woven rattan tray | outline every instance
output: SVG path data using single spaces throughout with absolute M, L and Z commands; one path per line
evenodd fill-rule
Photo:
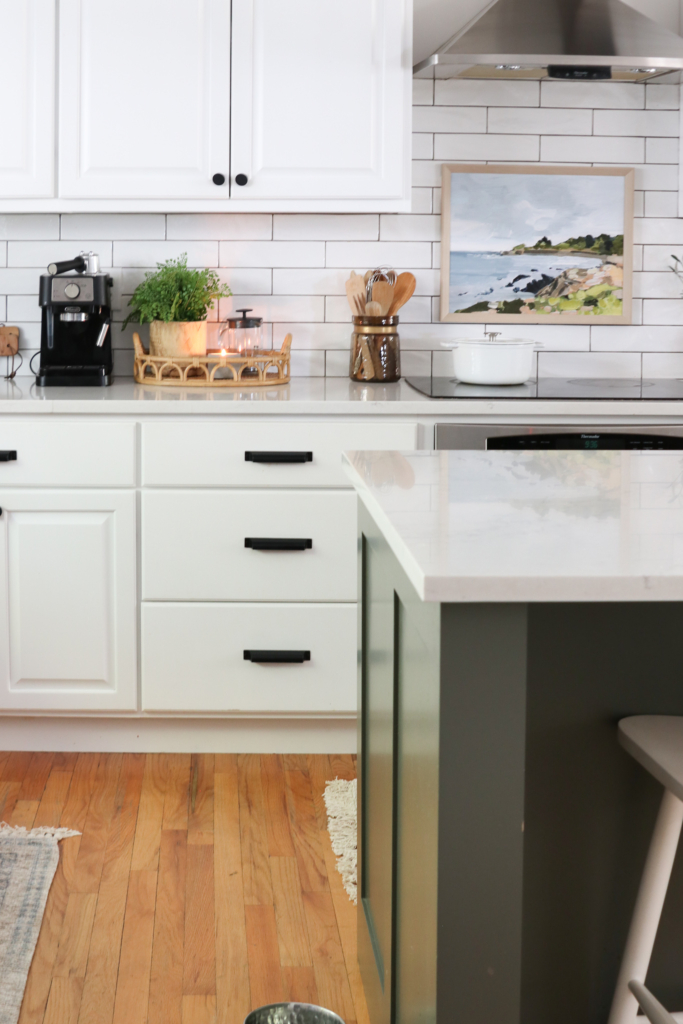
M 248 355 L 230 351 L 212 352 L 205 356 L 165 357 L 151 356 L 145 351 L 138 333 L 133 333 L 135 351 L 134 376 L 137 383 L 163 386 L 202 387 L 225 387 L 264 386 L 286 383 L 290 381 L 290 353 L 292 334 L 287 334 L 280 350 L 254 350 Z

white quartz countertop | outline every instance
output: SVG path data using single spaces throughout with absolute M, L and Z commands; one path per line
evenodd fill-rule
M 344 464 L 355 487 L 422 600 L 439 602 L 683 601 L 683 452 L 434 452 L 348 452 Z
M 530 421 L 590 423 L 669 422 L 683 422 L 683 401 L 576 401 L 505 399 L 436 400 L 428 398 L 415 390 L 404 380 L 394 384 L 361 384 L 342 378 L 293 378 L 290 384 L 257 388 L 233 389 L 174 388 L 137 385 L 132 379 L 120 378 L 107 388 L 37 388 L 32 378 L 17 378 L 16 384 L 0 380 L 0 414 L 205 415 L 256 416 L 354 415 L 371 417 L 426 416 L 431 419 L 463 422 Z

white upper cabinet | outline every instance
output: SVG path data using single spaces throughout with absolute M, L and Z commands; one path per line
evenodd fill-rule
M 60 0 L 60 70 L 59 111 L 60 120 L 59 193 L 64 197 L 120 199 L 173 198 L 228 198 L 230 99 L 230 0 L 118 0 L 114 5 L 97 0 Z M 223 174 L 226 183 L 216 186 L 212 176 Z
M 13 198 L 50 197 L 54 195 L 55 17 L 55 0 L 0 0 L 0 39 L 2 43 L 2 60 L 0 100 L 0 196 Z
M 407 196 L 409 171 L 412 3 L 400 0 L 276 0 L 233 0 L 232 198 L 248 200 L 317 199 L 397 200 Z

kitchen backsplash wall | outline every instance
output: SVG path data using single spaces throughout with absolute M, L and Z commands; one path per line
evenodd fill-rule
M 545 376 L 683 376 L 683 301 L 680 283 L 668 269 L 673 252 L 683 260 L 683 219 L 678 219 L 679 86 L 662 84 L 514 83 L 416 80 L 414 84 L 413 189 L 410 215 L 240 214 L 72 214 L 0 215 L 0 321 L 20 325 L 25 364 L 20 373 L 28 374 L 28 359 L 39 346 L 38 276 L 50 261 L 74 256 L 81 249 L 94 249 L 115 278 L 115 372 L 120 375 L 132 374 L 132 330 L 120 331 L 129 296 L 146 271 L 158 261 L 187 252 L 190 265 L 216 267 L 235 295 L 220 303 L 220 318 L 245 305 L 264 318 L 267 343 L 279 346 L 287 331 L 293 334 L 293 374 L 305 376 L 346 376 L 351 324 L 343 285 L 349 271 L 387 264 L 416 273 L 416 294 L 402 312 L 400 329 L 404 374 L 448 373 L 448 355 L 439 347 L 443 340 L 481 332 L 478 326 L 438 323 L 440 244 L 440 162 L 497 162 L 635 166 L 636 180 L 634 326 L 523 326 L 523 333 L 543 342 L 538 371 Z M 512 325 L 501 328 L 506 336 L 517 336 L 522 328 Z

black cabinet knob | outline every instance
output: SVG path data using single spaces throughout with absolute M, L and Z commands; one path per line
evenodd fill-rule
M 213 174 L 212 180 L 214 184 L 219 186 L 224 184 L 226 179 L 224 174 L 220 173 Z
M 246 185 L 248 181 L 248 178 L 246 174 L 240 173 L 235 176 L 235 183 L 240 186 Z

